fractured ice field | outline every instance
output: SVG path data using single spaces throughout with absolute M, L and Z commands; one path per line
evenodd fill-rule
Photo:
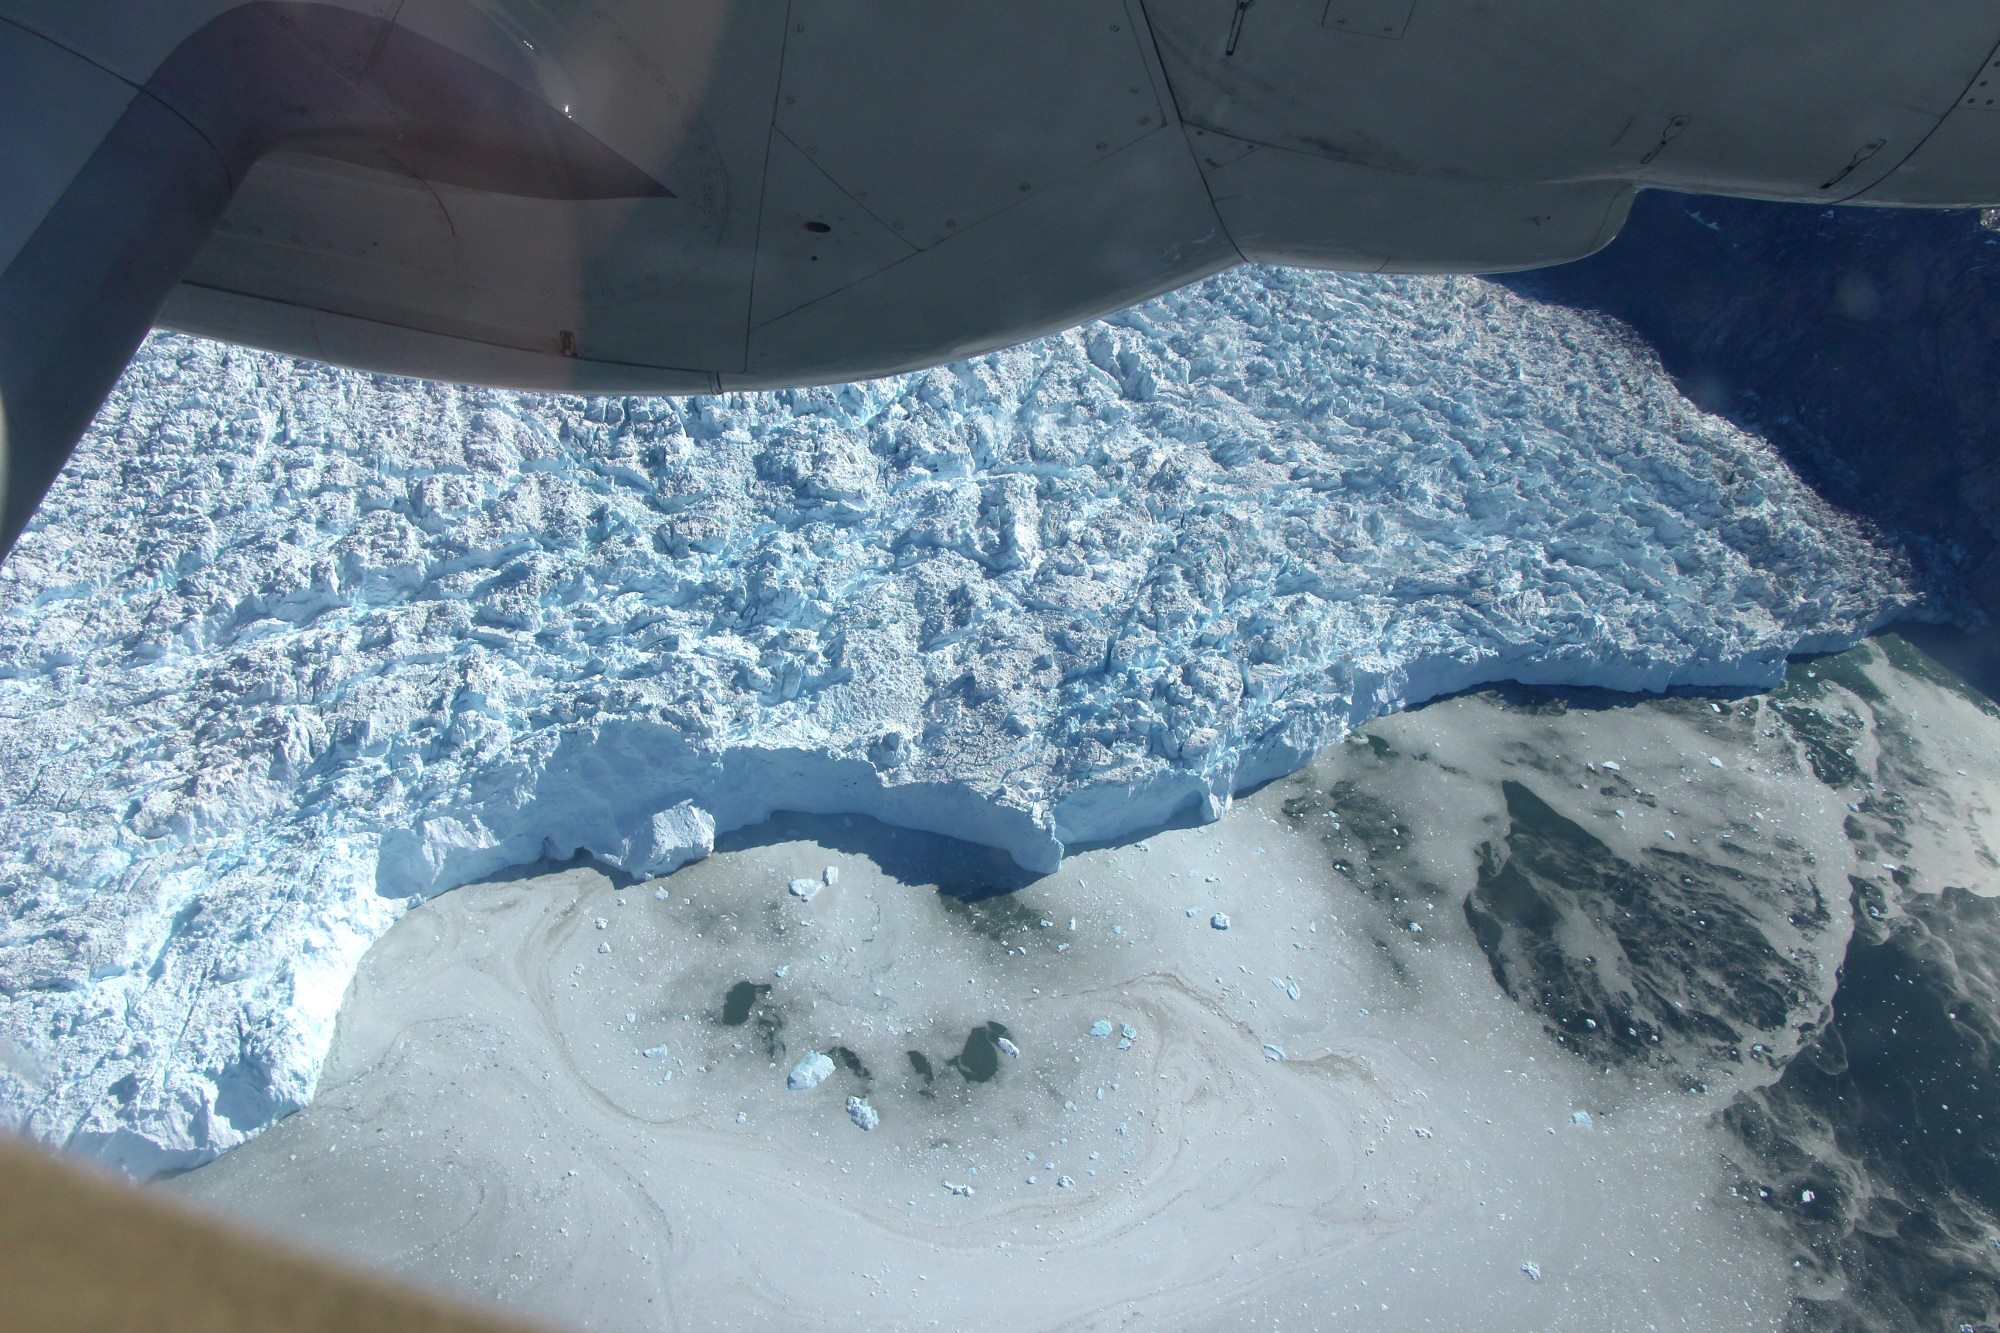
M 721 840 L 713 855 L 657 881 L 629 882 L 580 866 L 467 887 L 413 909 L 383 936 L 358 969 L 316 1102 L 230 1154 L 158 1187 L 234 1218 L 564 1323 L 596 1327 L 1299 1327 L 1629 1331 L 1988 1327 L 2000 1268 L 2000 1129 L 1992 1121 L 2000 943 L 1995 886 L 2000 713 L 1894 635 L 1796 665 L 1770 694 L 1661 699 L 1523 688 L 1467 694 L 1376 721 L 1209 823 L 1071 855 L 1053 875 L 1028 877 L 992 851 L 855 817 L 787 815 Z M 879 1117 L 865 1132 L 848 1115 L 853 1097 Z
M 310 1101 L 342 994 L 369 943 L 426 897 L 544 857 L 582 853 L 627 875 L 659 875 L 780 809 L 851 813 L 980 842 L 1044 872 L 1070 847 L 1127 838 L 1183 812 L 1213 818 L 1233 794 L 1296 769 L 1358 722 L 1443 693 L 1504 679 L 1637 690 L 1774 683 L 1788 654 L 1834 648 L 1929 603 L 1902 556 L 1814 498 L 1762 441 L 1690 406 L 1648 353 L 1612 325 L 1472 280 L 1388 279 L 1244 269 L 1063 336 L 917 375 L 831 388 L 677 401 L 522 395 L 409 383 L 163 335 L 145 345 L 0 579 L 0 1035 L 22 1056 L 0 1068 L 0 1112 L 37 1136 L 146 1174 L 200 1164 Z

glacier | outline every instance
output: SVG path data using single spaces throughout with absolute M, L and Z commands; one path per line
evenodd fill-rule
M 1500 679 L 1638 691 L 1775 684 L 1788 654 L 1833 649 L 1932 603 L 1910 559 L 1806 489 L 1765 441 L 1693 406 L 1621 326 L 1468 278 L 1389 278 L 1244 268 L 1063 335 L 925 372 L 860 384 L 682 400 L 534 395 L 397 380 L 159 333 L 145 344 L 0 578 L 0 1044 L 0 1117 L 142 1177 L 201 1164 L 310 1100 L 346 985 L 368 945 L 414 902 L 525 863 L 582 854 L 639 879 L 665 873 L 776 810 L 858 814 L 990 844 L 1039 871 L 1073 845 L 1127 838 L 1180 815 L 1216 818 L 1235 793 L 1291 771 L 1370 716 Z

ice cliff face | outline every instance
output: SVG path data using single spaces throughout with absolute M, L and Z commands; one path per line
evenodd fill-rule
M 531 396 L 400 382 L 165 336 L 149 341 L 0 580 L 0 1043 L 0 1110 L 42 1135 L 146 1173 L 204 1161 L 309 1099 L 345 985 L 362 951 L 410 901 L 536 858 L 582 850 L 640 876 L 662 872 L 774 809 L 857 812 L 1002 846 L 1030 868 L 1054 865 L 1065 842 L 1115 838 L 1293 768 L 1359 719 L 1500 677 L 1628 688 L 1774 682 L 1786 653 L 1842 645 L 1917 600 L 1902 564 L 1809 494 L 1760 441 L 1690 407 L 1648 356 L 1606 324 L 1471 280 L 1375 279 L 1242 270 L 1064 336 L 915 376 L 836 388 L 682 401 Z

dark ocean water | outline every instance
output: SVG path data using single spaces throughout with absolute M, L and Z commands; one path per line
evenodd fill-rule
M 1640 195 L 1623 236 L 1589 260 L 1500 279 L 1522 294 L 1603 313 L 1624 322 L 1657 351 L 1666 367 L 1696 402 L 1773 441 L 1791 464 L 1824 496 L 1914 547 L 1941 578 L 1954 580 L 1991 614 L 2000 611 L 2000 377 L 1992 373 L 2000 354 L 2000 233 L 1980 228 L 1977 213 L 1852 208 L 1828 209 L 1651 192 Z

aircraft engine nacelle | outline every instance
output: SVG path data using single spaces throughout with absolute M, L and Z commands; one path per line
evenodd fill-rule
M 521 387 L 679 393 L 853 379 L 935 364 L 1059 329 L 1246 260 L 1389 272 L 1500 271 L 1576 259 L 1615 237 L 1639 187 L 1835 204 L 1963 206 L 2000 201 L 2000 15 L 1987 0 L 1936 0 L 1921 19 L 1862 0 L 1689 0 L 1652 7 L 1563 0 L 1030 0 L 983 6 L 923 0 L 246 0 L 0 0 L 0 456 L 7 466 L 0 552 L 10 546 L 135 346 L 154 323 L 366 369 Z

